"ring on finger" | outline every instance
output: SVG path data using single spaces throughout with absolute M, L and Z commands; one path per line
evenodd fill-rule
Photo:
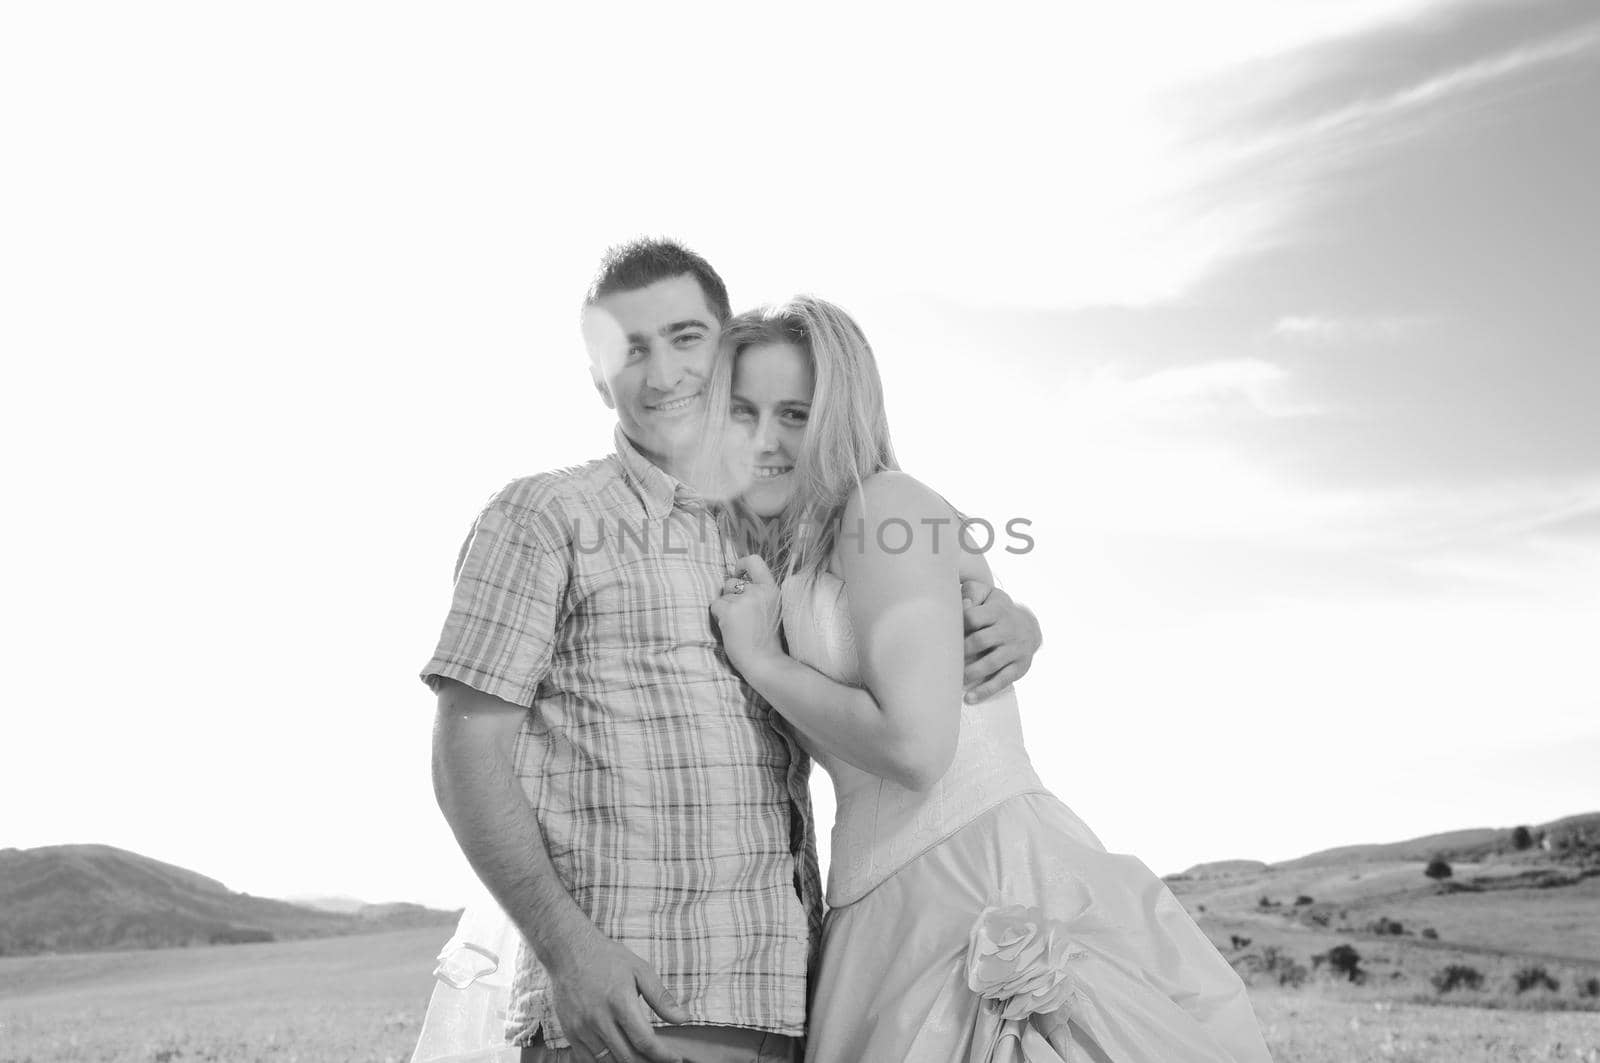
M 734 586 L 731 589 L 731 593 L 738 594 L 742 594 L 749 583 L 743 579 L 735 582 Z

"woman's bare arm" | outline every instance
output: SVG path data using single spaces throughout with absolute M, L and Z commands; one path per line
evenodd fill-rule
M 937 549 L 923 521 L 947 517 L 949 508 L 935 493 L 905 473 L 885 472 L 870 477 L 844 510 L 845 527 L 865 527 L 868 533 L 844 540 L 836 549 L 845 580 L 864 689 L 843 685 L 765 644 L 746 639 L 747 625 L 761 623 L 754 599 L 720 604 L 725 644 L 746 679 L 813 745 L 853 765 L 914 789 L 924 789 L 941 777 L 953 758 L 958 735 L 962 669 L 962 625 L 957 556 L 948 541 Z M 881 536 L 876 529 L 886 521 L 895 527 Z

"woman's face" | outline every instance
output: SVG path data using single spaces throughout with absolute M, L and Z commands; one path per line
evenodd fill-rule
M 814 380 L 809 360 L 794 344 L 783 342 L 749 345 L 737 357 L 733 373 L 730 417 L 733 423 L 738 482 L 747 485 L 739 497 L 755 516 L 770 517 L 781 513 L 794 491 L 794 471 L 809 416 Z

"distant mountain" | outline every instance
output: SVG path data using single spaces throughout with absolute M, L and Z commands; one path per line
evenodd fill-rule
M 233 892 L 219 882 L 192 871 L 109 846 L 75 845 L 0 850 L 0 955 L 190 946 L 344 935 L 423 926 L 450 926 L 458 914 L 407 904 L 361 905 L 352 910 L 333 911 Z
M 1271 865 L 1255 860 L 1223 860 L 1196 865 L 1168 880 L 1199 879 L 1257 874 L 1269 870 L 1287 870 L 1391 862 L 1426 861 L 1438 857 L 1448 860 L 1470 860 L 1526 852 L 1529 859 L 1581 862 L 1600 857 L 1600 812 L 1572 816 L 1542 824 L 1525 826 L 1531 845 L 1519 851 L 1514 833 L 1520 828 L 1474 828 L 1423 836 L 1399 842 L 1350 845 L 1320 851 Z
M 385 929 L 398 929 L 404 927 L 436 925 L 441 912 L 408 902 L 370 903 L 348 896 L 298 896 L 282 899 L 287 903 L 321 912 L 357 917 L 365 923 L 380 922 Z M 442 913 L 453 918 L 460 912 L 447 912 Z
M 321 911 L 349 914 L 355 913 L 366 906 L 366 902 L 348 896 L 295 896 L 283 898 L 287 902 Z
M 1266 870 L 1268 865 L 1262 861 L 1250 860 L 1229 860 L 1212 862 L 1196 865 L 1181 874 L 1185 878 L 1211 878 L 1256 873 Z
M 1504 828 L 1477 828 L 1424 836 L 1395 843 L 1347 846 L 1317 852 L 1271 866 L 1282 869 L 1378 862 L 1428 860 L 1437 856 L 1449 860 L 1467 860 L 1517 852 L 1514 836 L 1517 827 Z M 1600 853 L 1600 812 L 1573 816 L 1543 824 L 1526 826 L 1533 844 L 1530 848 L 1557 859 L 1566 854 L 1580 859 L 1590 852 Z

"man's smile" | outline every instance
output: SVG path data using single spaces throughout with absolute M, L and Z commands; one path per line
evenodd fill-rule
M 701 396 L 703 392 L 698 391 L 687 395 L 674 397 L 655 403 L 644 403 L 644 408 L 658 414 L 672 414 L 688 408 L 695 403 Z

